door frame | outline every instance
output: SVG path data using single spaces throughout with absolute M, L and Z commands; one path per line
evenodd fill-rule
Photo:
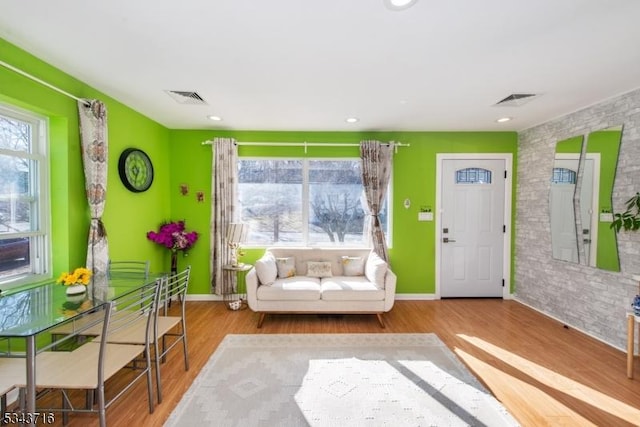
M 436 155 L 436 191 L 435 246 L 435 299 L 441 299 L 441 254 L 442 222 L 441 218 L 442 212 L 442 181 L 441 177 L 442 171 L 442 163 L 446 160 L 504 160 L 507 176 L 505 179 L 504 202 L 504 224 L 506 228 L 503 241 L 503 271 L 504 285 L 502 295 L 503 299 L 512 299 L 511 286 L 511 253 L 512 231 L 512 213 L 513 153 L 440 153 Z

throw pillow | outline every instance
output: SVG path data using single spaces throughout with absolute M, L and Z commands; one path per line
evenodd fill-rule
M 266 252 L 260 259 L 255 262 L 256 273 L 261 284 L 266 285 L 270 285 L 274 283 L 277 277 L 278 269 L 277 271 L 276 260 L 274 256 L 271 252 Z
M 332 277 L 332 271 L 330 262 L 317 262 L 309 261 L 307 264 L 307 276 L 320 278 L 325 277 Z
M 364 260 L 362 257 L 342 256 L 341 260 L 343 271 L 344 276 L 360 276 L 364 275 Z
M 292 277 L 296 275 L 295 261 L 295 257 L 288 257 L 284 258 L 276 258 L 276 262 L 278 274 L 278 278 L 285 278 Z
M 384 289 L 384 281 L 385 277 L 388 267 L 387 263 L 374 252 L 372 251 L 369 255 L 365 265 L 365 275 L 369 281 L 373 282 L 379 289 Z

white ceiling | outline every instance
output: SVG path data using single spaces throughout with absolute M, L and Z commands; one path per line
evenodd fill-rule
M 321 130 L 521 130 L 640 87 L 640 0 L 419 0 L 415 6 L 403 11 L 390 11 L 381 0 L 125 0 L 96 1 L 74 0 L 2 0 L 0 15 L 0 36 L 171 129 Z M 497 107 L 493 104 L 513 93 L 532 93 L 542 95 L 521 107 Z M 180 105 L 164 90 L 195 91 L 206 101 L 206 105 Z M 505 115 L 514 119 L 501 125 L 494 120 Z M 207 115 L 221 115 L 223 122 L 212 122 Z M 349 125 L 345 118 L 355 116 L 361 120 Z

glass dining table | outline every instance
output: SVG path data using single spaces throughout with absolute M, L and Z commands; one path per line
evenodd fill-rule
M 70 321 L 95 307 L 102 306 L 118 297 L 163 277 L 159 274 L 147 278 L 131 276 L 127 277 L 108 277 L 104 275 L 94 275 L 85 292 L 79 295 L 66 295 L 65 286 L 51 282 L 38 286 L 10 293 L 2 293 L 0 297 L 0 341 L 1 357 L 24 357 L 26 362 L 26 408 L 27 419 L 33 419 L 36 409 L 36 356 L 44 345 L 40 345 L 43 337 L 57 326 Z

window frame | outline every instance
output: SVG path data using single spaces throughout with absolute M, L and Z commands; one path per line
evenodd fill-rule
M 372 246 L 364 241 L 358 245 L 352 242 L 342 245 L 325 245 L 326 242 L 309 242 L 309 211 L 310 195 L 309 176 L 310 162 L 315 161 L 360 161 L 360 157 L 339 156 L 341 157 L 306 157 L 284 156 L 249 156 L 238 156 L 238 162 L 245 160 L 250 161 L 302 161 L 302 189 L 301 193 L 302 213 L 302 230 L 301 228 L 302 240 L 300 243 L 295 243 L 284 245 L 278 242 L 266 244 L 266 246 L 309 247 L 320 248 L 326 247 L 337 248 L 369 248 Z M 390 249 L 392 247 L 393 223 L 393 169 L 391 173 L 386 195 L 387 215 L 387 229 L 386 233 L 387 245 Z M 257 243 L 247 242 L 242 246 L 249 249 L 257 249 L 264 248 L 265 245 Z M 240 211 L 240 219 L 243 220 L 242 215 Z M 242 184 L 238 179 L 238 185 Z
M 29 272 L 0 278 L 0 284 L 3 290 L 9 289 L 40 281 L 51 279 L 51 225 L 50 180 L 49 119 L 45 116 L 8 104 L 0 103 L 0 115 L 18 121 L 29 123 L 32 131 L 30 143 L 32 149 L 28 152 L 18 152 L 8 149 L 0 148 L 0 154 L 27 159 L 35 165 L 36 171 L 29 170 L 30 193 L 35 200 L 33 205 L 36 212 L 32 216 L 31 221 L 32 229 L 28 231 L 3 234 L 0 239 L 23 238 L 29 238 L 29 247 L 30 257 Z

